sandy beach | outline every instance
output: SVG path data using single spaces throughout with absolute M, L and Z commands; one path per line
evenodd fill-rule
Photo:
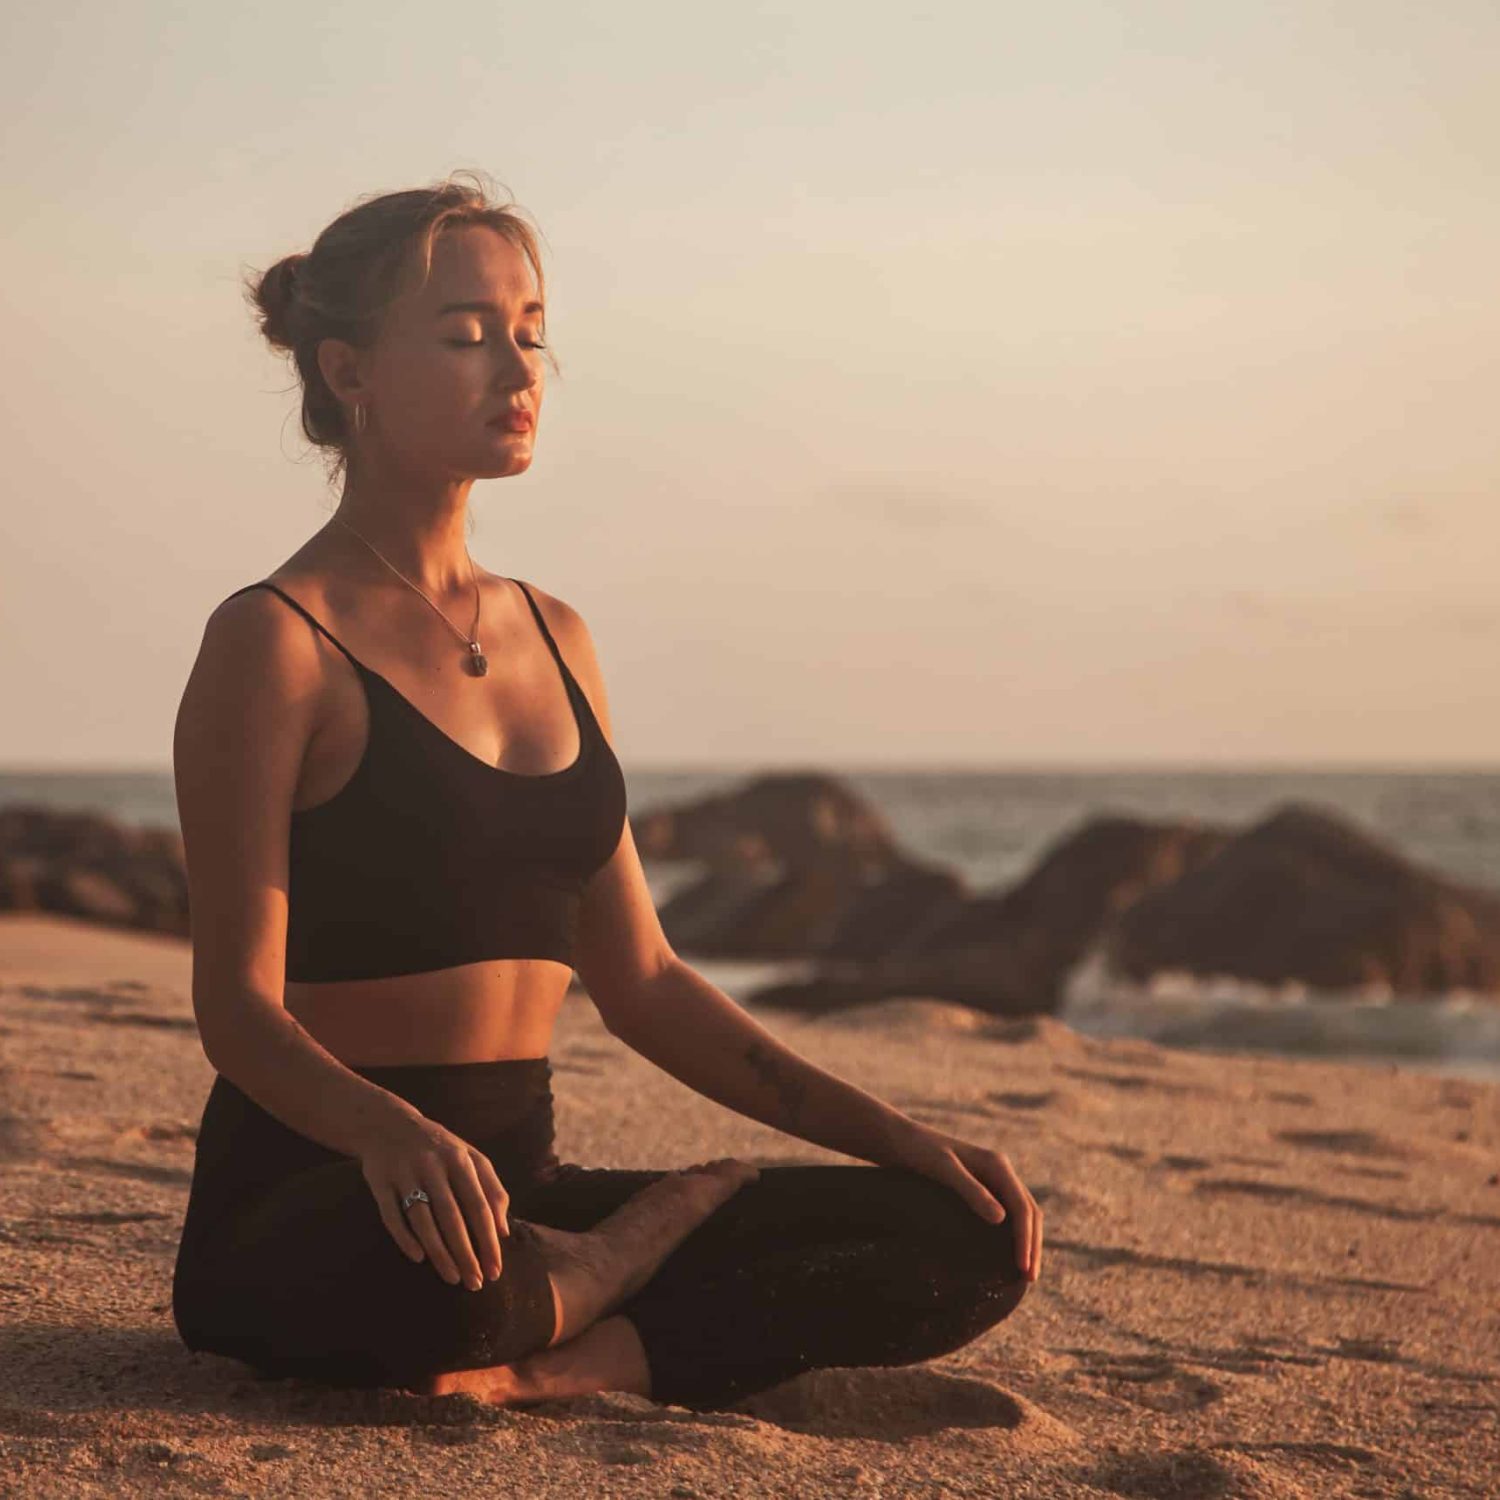
M 101 1494 L 659 1496 L 1479 1496 L 1500 1493 L 1500 1087 L 1382 1067 L 1170 1050 L 1146 1042 L 1090 1040 L 1051 1020 L 1005 1020 L 913 996 L 819 1018 L 758 1013 L 790 1046 L 922 1119 L 1007 1151 L 1048 1212 L 1043 1278 L 1006 1322 L 958 1353 L 919 1367 L 811 1372 L 724 1412 L 701 1414 L 618 1393 L 507 1412 L 464 1398 L 330 1391 L 296 1381 L 259 1381 L 233 1361 L 184 1349 L 167 1305 L 199 1113 L 212 1077 L 192 1023 L 188 944 L 52 916 L 0 917 L 0 1142 L 7 1196 L 0 1225 L 4 1384 L 0 1402 L 0 1493 L 38 1497 Z M 761 1162 L 844 1160 L 728 1112 L 662 1073 L 605 1032 L 586 996 L 566 1002 L 553 1048 L 560 1153 L 591 1165 L 663 1167 L 733 1153 Z

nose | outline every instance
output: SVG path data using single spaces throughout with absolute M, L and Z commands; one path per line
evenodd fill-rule
M 508 340 L 506 357 L 500 360 L 497 378 L 505 390 L 528 390 L 537 384 L 538 374 L 534 361 L 528 357 L 529 353 L 513 340 Z

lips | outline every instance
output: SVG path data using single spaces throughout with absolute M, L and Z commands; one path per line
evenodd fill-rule
M 529 411 L 521 410 L 512 410 L 504 413 L 492 420 L 490 424 L 513 430 L 529 430 L 533 423 L 533 416 Z

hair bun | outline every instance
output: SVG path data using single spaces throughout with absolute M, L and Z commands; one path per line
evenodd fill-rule
M 254 299 L 259 309 L 263 334 L 275 348 L 288 350 L 293 347 L 295 340 L 293 329 L 293 309 L 302 267 L 307 258 L 306 252 L 296 252 L 275 263 L 264 273 L 255 289 Z

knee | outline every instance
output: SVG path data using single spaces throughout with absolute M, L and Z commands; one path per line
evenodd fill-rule
M 1018 1243 L 1018 1225 L 1014 1215 L 1009 1215 L 998 1224 L 982 1218 L 964 1205 L 958 1228 L 947 1241 L 950 1263 L 955 1270 L 976 1273 L 978 1281 L 996 1285 L 1020 1283 L 1022 1292 L 1027 1284 L 1021 1265 Z
M 1004 1267 L 976 1273 L 972 1268 L 948 1278 L 939 1309 L 925 1319 L 923 1332 L 927 1341 L 923 1356 L 928 1358 L 952 1352 L 967 1345 L 997 1326 L 1012 1314 L 1023 1299 L 1031 1283 L 1022 1276 L 1006 1274 Z
M 976 1299 L 976 1310 L 985 1327 L 993 1327 L 1011 1314 L 1024 1298 L 1032 1283 L 1022 1275 L 990 1279 L 980 1284 Z
M 1015 1310 L 1032 1284 L 1020 1267 L 1010 1218 L 998 1225 L 980 1220 L 977 1230 L 952 1250 L 941 1281 L 945 1284 L 947 1309 L 953 1321 L 972 1330 L 964 1341 L 1001 1322 Z

